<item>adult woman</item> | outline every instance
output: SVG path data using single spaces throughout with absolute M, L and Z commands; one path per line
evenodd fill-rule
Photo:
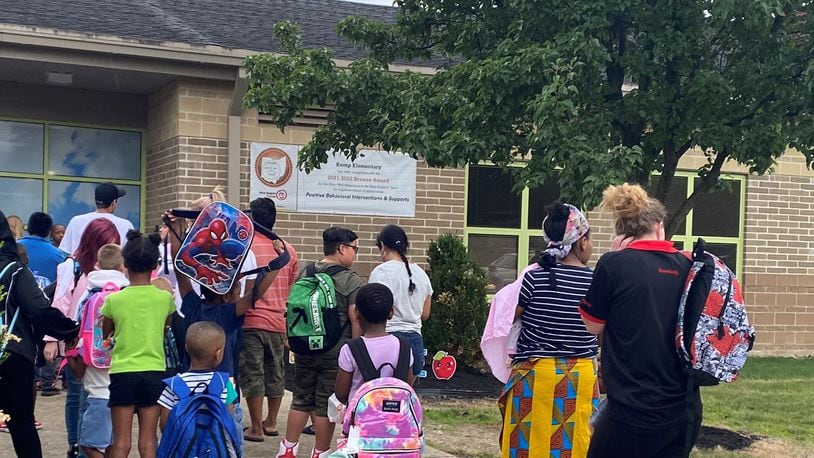
M 41 446 L 34 422 L 34 403 L 31 394 L 34 378 L 34 361 L 36 353 L 37 336 L 44 332 L 65 340 L 74 340 L 78 334 L 79 328 L 77 324 L 49 306 L 48 301 L 38 286 L 31 272 L 20 263 L 16 243 L 5 215 L 0 211 L 0 271 L 11 265 L 0 280 L 6 299 L 2 301 L 4 314 L 4 323 L 9 325 L 17 311 L 20 311 L 16 323 L 9 331 L 21 339 L 19 342 L 12 341 L 6 346 L 7 359 L 0 364 L 0 410 L 11 417 L 8 426 L 16 454 L 20 457 L 42 457 Z
M 112 221 L 104 218 L 97 218 L 90 222 L 81 235 L 79 245 L 73 256 L 57 267 L 57 285 L 54 296 L 53 307 L 59 310 L 68 318 L 77 319 L 78 306 L 81 300 L 86 293 L 88 283 L 87 274 L 96 269 L 97 255 L 100 248 L 107 244 L 121 244 L 120 237 L 118 229 Z M 68 389 L 65 406 L 65 419 L 69 449 L 68 456 L 78 456 L 78 448 L 77 444 L 79 433 L 80 412 L 83 404 L 84 392 L 81 380 L 74 377 L 71 371 L 64 371 Z M 44 355 L 48 362 L 52 362 L 58 353 L 58 343 L 54 336 L 46 336 Z
M 577 306 L 591 283 L 592 273 L 586 264 L 593 252 L 589 224 L 584 215 L 574 206 L 557 202 L 547 207 L 542 227 L 547 247 L 541 254 L 540 269 L 527 271 L 524 277 L 515 314 L 522 322 L 511 376 L 499 401 L 504 418 L 501 442 L 502 456 L 552 456 L 570 452 L 571 457 L 585 457 L 590 439 L 589 418 L 599 400 L 594 361 L 598 348 L 596 338 L 587 332 L 580 319 Z
M 390 334 L 401 335 L 410 341 L 413 355 L 413 374 L 418 375 L 424 367 L 424 354 L 423 341 L 421 333 L 422 321 L 429 317 L 433 290 L 428 276 L 420 266 L 409 262 L 406 254 L 410 244 L 405 231 L 395 224 L 383 227 L 375 240 L 383 262 L 372 271 L 369 278 L 369 283 L 380 283 L 389 287 L 394 297 L 394 315 L 387 323 L 386 330 Z
M 603 333 L 602 373 L 608 396 L 608 407 L 597 423 L 589 452 L 589 457 L 663 457 L 686 456 L 700 429 L 700 399 L 698 389 L 687 393 L 686 379 L 675 350 L 674 339 L 678 303 L 691 262 L 665 239 L 663 223 L 666 216 L 664 205 L 652 198 L 639 185 L 610 186 L 604 193 L 603 207 L 613 212 L 616 233 L 633 239 L 625 249 L 604 254 L 597 264 L 593 282 L 579 309 L 589 331 L 595 334 Z M 694 411 L 691 419 L 687 410 Z

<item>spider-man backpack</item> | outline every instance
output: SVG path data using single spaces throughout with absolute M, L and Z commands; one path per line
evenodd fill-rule
M 682 252 L 693 261 L 679 302 L 676 336 L 675 342 L 678 354 L 696 385 L 709 386 L 736 380 L 746 361 L 755 339 L 755 331 L 747 317 L 741 286 L 734 274 L 719 258 L 705 251 L 705 241 L 699 238 L 692 253 Z

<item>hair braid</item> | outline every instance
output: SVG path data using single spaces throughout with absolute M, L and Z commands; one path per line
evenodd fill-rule
M 409 264 L 409 262 L 404 252 L 397 250 L 403 261 L 407 270 L 409 279 L 409 285 L 408 290 L 411 295 L 416 290 L 416 286 L 412 279 L 412 273 Z

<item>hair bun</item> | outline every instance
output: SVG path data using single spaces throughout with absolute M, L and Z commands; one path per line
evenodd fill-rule
M 641 212 L 649 207 L 650 202 L 650 198 L 647 193 L 640 185 L 626 183 L 616 186 L 609 186 L 603 193 L 602 209 L 612 211 L 617 218 L 636 218 Z
M 558 201 L 556 201 L 549 205 L 545 209 L 547 217 L 552 221 L 562 221 L 567 220 L 570 215 L 570 208 Z
M 158 246 L 161 242 L 161 235 L 156 232 L 154 232 L 148 235 L 148 237 L 149 241 L 154 244 Z
M 142 233 L 140 231 L 133 229 L 127 231 L 126 237 L 127 241 L 134 240 L 142 237 Z

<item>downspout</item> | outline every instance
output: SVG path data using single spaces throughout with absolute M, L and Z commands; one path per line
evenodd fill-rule
M 241 139 L 241 118 L 243 110 L 243 99 L 247 91 L 246 68 L 240 67 L 234 83 L 231 102 L 229 107 L 227 133 L 228 150 L 227 159 L 227 200 L 233 205 L 240 208 L 241 204 L 240 199 L 241 186 L 240 179 L 240 171 L 241 153 L 240 149 Z

